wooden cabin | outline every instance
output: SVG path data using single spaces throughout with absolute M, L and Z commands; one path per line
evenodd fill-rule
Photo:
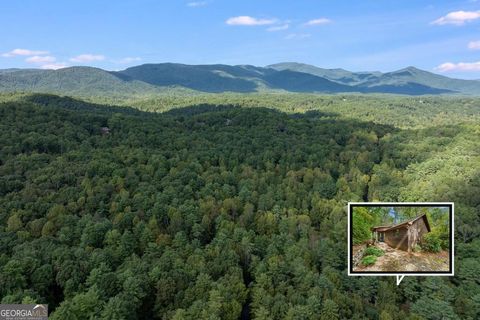
M 421 241 L 424 234 L 431 231 L 427 216 L 424 214 L 415 218 L 392 226 L 377 226 L 372 228 L 372 235 L 374 240 L 386 243 L 393 248 L 411 252 L 415 246 L 417 244 Z

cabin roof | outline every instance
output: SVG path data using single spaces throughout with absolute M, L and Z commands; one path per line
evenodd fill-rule
M 415 218 L 405 221 L 401 223 L 390 226 L 377 226 L 372 228 L 371 230 L 374 231 L 383 232 L 393 230 L 411 225 L 418 220 L 423 218 L 425 224 L 428 231 L 429 232 L 431 231 L 429 223 L 426 214 L 424 214 Z
M 378 226 L 370 228 L 373 230 L 371 231 L 378 231 L 382 232 L 389 229 L 392 226 Z

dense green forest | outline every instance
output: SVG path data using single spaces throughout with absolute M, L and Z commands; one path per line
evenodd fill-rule
M 475 98 L 284 95 L 271 94 L 166 96 L 122 102 L 90 97 L 89 102 L 51 95 L 3 94 L 0 109 L 0 303 L 48 303 L 52 319 L 430 319 L 478 319 L 480 315 L 480 124 L 480 100 Z M 455 201 L 455 277 L 406 277 L 397 288 L 394 277 L 347 277 L 347 201 Z

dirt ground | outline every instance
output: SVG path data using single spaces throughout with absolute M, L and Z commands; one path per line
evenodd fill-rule
M 392 248 L 385 243 L 380 242 L 375 245 L 386 253 L 382 256 L 377 258 L 376 264 L 365 267 L 366 266 L 360 265 L 354 268 L 354 271 L 422 271 L 449 271 L 449 255 L 448 251 L 443 251 L 438 253 L 414 252 L 409 255 L 408 252 L 401 250 Z
M 365 247 L 363 246 L 365 245 L 353 245 L 352 250 L 352 254 L 354 255 L 360 250 Z

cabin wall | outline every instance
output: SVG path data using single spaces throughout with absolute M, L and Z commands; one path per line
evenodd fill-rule
M 420 240 L 422 236 L 423 238 L 423 235 L 429 232 L 426 225 L 424 220 L 422 218 L 414 223 L 414 225 L 418 225 L 418 227 L 420 238 Z
M 416 244 L 419 244 L 422 239 L 424 234 L 428 233 L 428 230 L 425 223 L 423 219 L 418 219 L 420 220 L 415 221 L 410 228 L 411 230 L 411 239 L 410 244 L 411 242 L 411 248 L 413 249 Z
M 386 231 L 384 234 L 385 234 L 385 242 L 390 246 L 394 248 L 403 250 L 407 251 L 408 249 L 408 236 L 407 229 L 405 228 L 398 228 L 398 229 Z

